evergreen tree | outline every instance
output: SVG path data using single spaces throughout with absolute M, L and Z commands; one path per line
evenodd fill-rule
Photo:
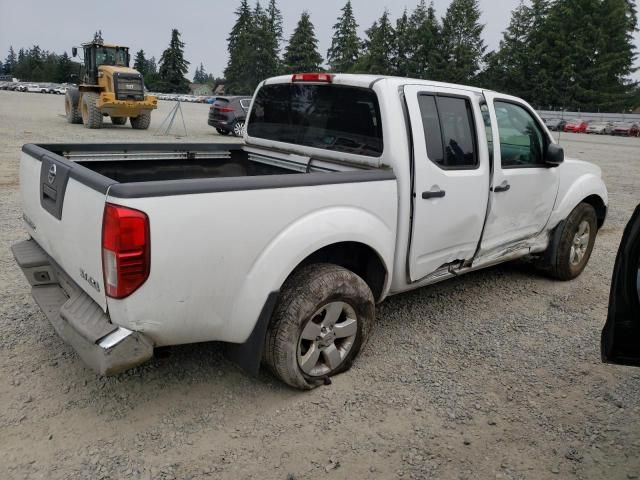
M 279 67 L 279 62 L 278 53 L 279 47 L 278 32 L 282 27 L 277 24 L 281 23 L 280 14 L 274 2 L 270 7 L 273 13 L 265 12 L 258 0 L 252 14 L 252 27 L 249 34 L 249 39 L 250 43 L 253 47 L 249 52 L 248 67 L 245 73 L 248 84 L 249 92 L 253 92 L 260 81 L 273 76 L 277 74 Z
M 144 76 L 147 74 L 148 62 L 145 56 L 143 49 L 141 49 L 136 53 L 134 61 L 133 68 L 139 72 Z
M 163 88 L 171 90 L 175 92 L 188 92 L 189 81 L 184 76 L 188 71 L 189 62 L 184 59 L 184 44 L 180 39 L 180 34 L 177 29 L 173 29 L 169 46 L 163 53 L 160 60 L 160 65 L 159 74 L 161 79 L 164 84 Z
M 360 51 L 360 40 L 357 33 L 358 25 L 354 16 L 351 1 L 349 0 L 341 10 L 342 14 L 337 20 L 337 22 L 333 27 L 334 33 L 332 43 L 327 53 L 327 62 L 332 72 L 351 72 L 359 59 Z
M 310 20 L 311 19 L 307 11 L 303 12 L 295 30 L 292 35 L 286 48 L 283 60 L 287 73 L 306 72 L 315 72 L 323 70 L 321 66 L 323 60 L 317 49 L 317 40 L 315 36 L 314 27 Z
M 227 93 L 242 94 L 246 94 L 253 90 L 247 77 L 246 72 L 249 70 L 252 51 L 251 39 L 253 24 L 252 13 L 247 0 L 241 0 L 240 5 L 235 13 L 237 18 L 228 38 L 228 46 L 229 58 L 224 73 L 227 80 L 226 89 Z
M 71 59 L 65 51 L 58 61 L 56 76 L 56 81 L 61 83 L 66 82 L 70 80 L 71 75 L 74 71 L 73 63 Z
M 151 57 L 147 62 L 146 69 L 147 74 L 157 74 L 157 63 L 155 57 Z
M 267 10 L 267 15 L 272 44 L 271 45 L 272 52 L 270 54 L 279 59 L 280 51 L 280 45 L 283 39 L 283 17 L 277 5 L 276 0 L 270 0 Z
M 383 75 L 389 75 L 393 74 L 395 61 L 394 58 L 395 32 L 389 18 L 389 13 L 386 9 L 382 16 L 365 32 L 367 37 L 364 42 L 363 47 L 363 53 L 356 67 L 359 72 Z
M 403 14 L 396 22 L 393 55 L 394 53 L 393 73 L 399 76 L 406 77 L 410 76 L 411 64 L 411 59 L 413 51 L 412 36 L 408 13 L 405 7 Z
M 443 19 L 441 39 L 442 56 L 434 73 L 435 79 L 458 83 L 472 83 L 479 69 L 486 47 L 482 38 L 482 33 L 484 26 L 479 23 L 480 11 L 477 0 L 452 0 Z
M 203 65 L 201 62 L 198 68 L 197 66 L 193 79 L 193 83 L 197 83 L 199 84 L 206 83 L 207 79 L 208 78 Z
M 529 37 L 532 32 L 533 17 L 531 8 L 521 0 L 520 4 L 512 13 L 510 24 L 504 34 L 497 52 L 492 52 L 484 58 L 487 65 L 486 70 L 481 74 L 480 83 L 485 86 L 521 97 L 531 101 L 531 82 L 537 73 L 531 69 L 531 62 L 535 46 L 531 44 Z
M 3 69 L 5 74 L 9 75 L 13 74 L 17 63 L 17 59 L 16 55 L 12 46 L 10 46 L 8 54 L 5 60 Z
M 439 65 L 440 59 L 440 26 L 436 16 L 435 8 L 432 1 L 429 7 L 426 7 L 425 0 L 421 0 L 416 8 L 412 13 L 409 19 L 409 30 L 411 53 L 409 59 L 408 76 L 412 77 L 425 79 L 433 77 L 435 68 Z

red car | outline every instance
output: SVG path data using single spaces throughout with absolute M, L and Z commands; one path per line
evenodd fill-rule
M 613 135 L 628 136 L 636 136 L 634 137 L 640 136 L 640 125 L 630 122 L 618 122 L 614 124 L 612 133 Z
M 566 132 L 581 133 L 585 133 L 588 126 L 588 122 L 580 119 L 575 119 L 570 121 L 565 125 L 564 130 Z

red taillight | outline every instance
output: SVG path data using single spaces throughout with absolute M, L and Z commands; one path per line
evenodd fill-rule
M 150 267 L 150 244 L 149 221 L 147 215 L 140 211 L 108 203 L 105 207 L 103 220 L 102 243 L 104 283 L 107 296 L 118 299 L 127 297 L 141 286 L 148 279 Z
M 235 109 L 231 107 L 216 107 L 218 106 L 214 107 L 214 110 L 218 110 L 216 111 L 227 113 L 236 111 L 235 110 Z
M 292 82 L 311 82 L 328 83 L 332 83 L 333 79 L 333 75 L 325 73 L 297 73 L 292 76 Z

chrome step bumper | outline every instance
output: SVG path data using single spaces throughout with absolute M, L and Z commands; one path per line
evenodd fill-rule
M 148 360 L 153 354 L 153 343 L 140 332 L 135 332 L 113 324 L 106 313 L 65 274 L 34 240 L 26 240 L 12 246 L 13 255 L 32 287 L 31 293 L 36 302 L 47 317 L 60 337 L 67 343 L 73 347 L 85 363 L 101 375 L 113 375 L 138 365 Z

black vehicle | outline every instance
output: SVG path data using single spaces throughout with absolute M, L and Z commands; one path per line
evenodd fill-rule
M 640 366 L 640 206 L 639 204 L 625 229 L 616 259 L 612 281 L 607 322 L 602 332 L 601 343 L 602 361 L 606 363 L 635 366 Z
M 549 130 L 554 131 L 560 131 L 564 130 L 564 128 L 567 122 L 565 120 L 556 118 L 551 118 L 549 119 L 545 119 L 544 121 Z
M 235 136 L 239 137 L 243 136 L 245 127 L 245 122 L 251 101 L 251 97 L 235 96 L 237 97 L 217 97 L 210 108 L 208 120 L 208 124 L 216 129 L 219 134 L 224 135 L 231 133 Z

